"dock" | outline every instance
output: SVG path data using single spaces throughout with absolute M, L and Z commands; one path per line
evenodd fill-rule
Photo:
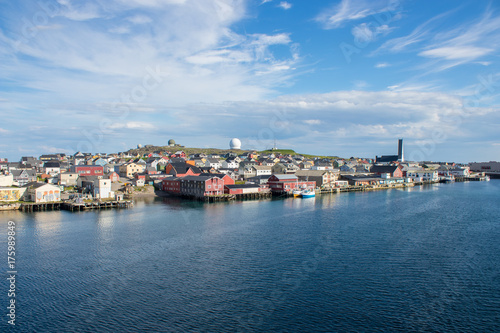
M 22 203 L 18 209 L 24 212 L 31 212 L 42 211 L 57 210 L 80 211 L 96 209 L 123 208 L 128 208 L 133 206 L 133 201 L 125 200 L 119 201 L 98 201 L 78 203 L 70 202 L 58 202 L 36 203 Z

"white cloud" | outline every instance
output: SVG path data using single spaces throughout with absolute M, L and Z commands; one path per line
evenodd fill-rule
M 356 21 L 368 17 L 368 16 L 386 12 L 394 18 L 397 16 L 397 7 L 398 3 L 396 2 L 377 0 L 370 1 L 366 0 L 343 0 L 337 5 L 328 9 L 316 17 L 316 20 L 321 23 L 325 29 L 332 29 L 340 27 L 350 21 Z
M 476 47 L 471 46 L 457 47 L 441 47 L 427 50 L 419 53 L 420 56 L 435 58 L 443 58 L 447 60 L 472 60 L 490 53 L 494 51 L 493 49 Z
M 500 49 L 500 31 L 497 26 L 500 26 L 500 16 L 494 16 L 493 12 L 488 10 L 480 19 L 475 20 L 471 20 L 451 29 L 443 31 L 441 24 L 444 18 L 454 13 L 454 10 L 436 16 L 425 22 L 412 31 L 409 35 L 389 40 L 384 43 L 375 53 L 375 54 L 385 51 L 396 53 L 404 51 L 415 51 L 420 57 L 432 58 L 434 62 L 425 65 L 429 71 L 440 71 L 466 63 L 474 62 L 481 64 L 490 62 L 477 61 L 478 59 L 486 56 Z
M 153 124 L 144 122 L 140 122 L 136 121 L 137 122 L 118 123 L 114 123 L 109 126 L 110 129 L 129 129 L 148 130 L 156 128 Z
M 285 10 L 291 9 L 292 8 L 292 4 L 288 2 L 284 1 L 283 1 L 281 2 L 280 2 L 278 6 Z
M 391 66 L 389 63 L 377 63 L 375 66 L 375 68 L 385 68 Z
M 317 119 L 310 119 L 302 121 L 306 124 L 311 125 L 318 125 L 322 123 L 321 120 Z
M 1 128 L 0 129 L 0 133 L 5 134 L 9 133 L 11 131 Z
M 142 24 L 151 23 L 152 21 L 153 20 L 149 17 L 145 15 L 137 15 L 127 18 L 128 21 L 135 24 Z
M 355 38 L 359 41 L 363 43 L 364 42 L 371 42 L 375 40 L 380 35 L 386 35 L 393 29 L 386 25 L 377 25 L 373 26 L 367 23 L 363 23 L 356 26 L 352 29 L 352 33 Z

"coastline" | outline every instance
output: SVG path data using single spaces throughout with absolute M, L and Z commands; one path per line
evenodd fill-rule
M 327 194 L 336 194 L 348 192 L 367 192 L 394 189 L 403 189 L 412 188 L 416 186 L 421 186 L 437 184 L 440 182 L 417 182 L 419 183 L 405 184 L 396 184 L 385 186 L 352 186 L 341 188 L 335 188 L 327 190 L 317 189 L 316 190 L 317 195 Z M 23 210 L 23 206 L 52 205 L 54 210 L 59 209 L 67 203 L 63 201 L 59 202 L 42 203 L 38 204 L 32 202 L 20 203 L 12 203 L 0 204 L 0 212 L 4 211 Z M 137 192 L 126 195 L 127 200 L 123 201 L 133 201 L 135 199 L 162 197 L 177 197 L 176 195 L 160 190 L 156 190 L 152 187 L 143 192 Z M 209 201 L 202 197 L 200 198 L 194 198 L 182 196 L 186 200 L 204 200 L 207 202 L 217 202 L 217 200 Z M 273 195 L 273 197 L 289 198 L 293 195 Z M 119 208 L 118 204 L 116 207 L 104 207 L 107 208 Z M 475 180 L 465 180 L 467 183 Z M 252 200 L 261 200 L 261 198 L 255 198 Z M 38 211 L 43 211 L 48 209 L 41 209 Z M 232 198 L 232 200 L 239 200 L 236 198 Z M 129 207 L 133 207 L 133 203 L 132 205 Z

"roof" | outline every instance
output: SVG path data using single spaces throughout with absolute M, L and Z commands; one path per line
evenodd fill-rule
M 211 175 L 195 176 L 186 176 L 181 178 L 181 180 L 194 181 L 205 181 L 214 178 L 220 178 L 216 176 L 214 176 L 210 174 Z
M 183 174 L 187 173 L 190 168 L 195 173 L 201 173 L 201 172 L 200 168 L 192 165 L 185 162 L 170 162 L 170 164 L 175 171 L 175 172 L 179 174 Z
M 268 171 L 272 170 L 271 166 L 264 166 L 256 165 L 252 165 L 251 167 L 257 170 L 270 170 Z
M 297 176 L 320 176 L 322 177 L 326 172 L 327 174 L 329 170 L 299 170 L 294 174 Z
M 59 188 L 59 187 L 54 185 L 43 182 L 31 182 L 21 187 L 32 188 L 34 189 L 49 185 L 47 186 L 55 187 Z
M 273 176 L 277 178 L 281 181 L 282 180 L 298 180 L 298 177 L 296 175 L 284 174 L 274 174 L 276 175 L 272 175 L 271 177 Z
M 10 173 L 12 173 L 14 177 L 18 177 L 23 173 L 21 172 L 26 172 L 28 176 L 32 176 L 32 177 L 36 176 L 36 174 L 35 170 L 11 170 Z
M 387 165 L 389 166 L 381 165 L 374 165 L 370 168 L 370 172 L 375 173 L 394 173 L 394 171 L 399 167 L 396 165 Z
M 200 176 L 215 176 L 220 178 L 229 177 L 227 174 L 221 173 L 201 173 Z
M 237 184 L 233 185 L 224 185 L 229 189 L 236 189 L 253 188 L 260 188 L 260 185 L 254 184 Z
M 268 179 L 272 176 L 270 175 L 261 175 L 257 176 L 250 177 L 247 179 Z
M 86 181 L 90 181 L 92 182 L 96 180 L 101 179 L 100 177 L 96 176 L 81 176 L 79 177 L 82 182 Z
M 376 159 L 377 162 L 391 162 L 398 161 L 399 157 L 398 155 L 386 155 L 382 156 L 377 156 Z
M 355 181 L 379 181 L 383 179 L 379 177 L 357 175 L 342 175 L 343 178 Z
M 44 163 L 44 167 L 49 168 L 56 168 L 60 167 L 60 163 L 57 161 L 49 161 Z

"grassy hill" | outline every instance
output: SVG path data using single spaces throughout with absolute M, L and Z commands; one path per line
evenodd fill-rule
M 141 155 L 151 153 L 155 151 L 159 151 L 163 152 L 168 151 L 172 153 L 180 150 L 184 151 L 187 155 L 199 153 L 224 155 L 229 152 L 233 152 L 239 155 L 250 150 L 225 149 L 211 148 L 193 148 L 181 146 L 176 146 L 172 147 L 168 146 L 154 146 L 150 147 L 146 147 L 131 149 L 126 152 L 133 155 L 139 154 Z M 269 150 L 259 151 L 258 154 L 263 154 L 280 153 L 284 155 L 290 154 L 291 155 L 301 155 L 307 158 L 314 158 L 316 157 L 332 159 L 337 159 L 337 156 L 324 156 L 307 154 L 303 154 L 297 153 L 292 149 L 277 149 L 275 150 Z

